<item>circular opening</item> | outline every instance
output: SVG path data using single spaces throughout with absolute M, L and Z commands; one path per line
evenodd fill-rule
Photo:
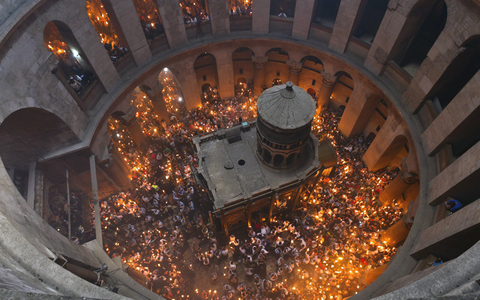
M 245 160 L 241 159 L 238 161 L 239 166 L 240 165 L 243 166 L 245 164 Z

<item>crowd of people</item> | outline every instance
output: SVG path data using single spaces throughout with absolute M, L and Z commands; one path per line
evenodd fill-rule
M 206 11 L 204 2 L 200 0 L 201 1 L 181 1 L 180 4 L 183 13 L 184 21 L 184 25 L 199 25 L 203 22 L 209 20 L 209 17 Z
M 252 13 L 252 7 L 253 1 L 248 1 L 243 1 L 243 3 L 239 4 L 237 4 L 233 3 L 230 8 L 229 13 L 229 15 L 234 16 L 246 15 L 250 16 Z
M 277 214 L 271 222 L 261 215 L 255 215 L 252 228 L 241 230 L 226 238 L 218 227 L 215 232 L 215 224 L 209 224 L 208 212 L 214 210 L 207 193 L 192 180 L 192 169 L 197 163 L 190 138 L 194 135 L 232 126 L 257 115 L 254 97 L 204 103 L 199 109 L 172 115 L 170 122 L 159 122 L 150 113 L 144 117 L 142 124 L 147 133 L 150 146 L 146 149 L 136 147 L 125 132 L 114 142 L 131 167 L 132 189 L 104 199 L 101 203 L 102 226 L 106 251 L 112 256 L 120 255 L 123 262 L 150 280 L 149 288 L 169 299 L 185 298 L 198 299 L 298 299 L 312 297 L 316 299 L 338 299 L 352 295 L 364 287 L 363 275 L 367 271 L 387 263 L 397 249 L 381 242 L 381 233 L 400 219 L 403 213 L 395 203 L 383 207 L 376 200 L 380 192 L 396 174 L 385 169 L 371 174 L 360 160 L 368 145 L 362 137 L 346 138 L 336 129 L 342 113 L 334 110 L 325 110 L 315 119 L 311 130 L 319 137 L 327 137 L 335 147 L 338 157 L 338 167 L 333 175 L 321 178 L 312 195 L 301 201 L 297 211 L 284 210 Z M 113 126 L 111 130 L 121 130 L 119 126 Z

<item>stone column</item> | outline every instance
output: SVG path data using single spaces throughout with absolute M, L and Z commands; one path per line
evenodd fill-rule
M 96 169 L 95 155 L 91 155 L 89 159 L 90 165 L 90 169 L 92 184 L 92 191 L 94 207 L 94 213 L 95 227 L 96 239 L 99 244 L 103 249 L 103 245 L 102 228 L 99 202 L 98 187 Z
M 216 61 L 218 81 L 218 85 L 219 93 L 222 98 L 228 98 L 235 97 L 234 72 L 232 56 L 233 48 L 230 52 L 229 49 L 222 49 L 222 51 L 214 51 L 210 52 L 215 56 Z
M 138 121 L 136 115 L 136 110 L 133 106 L 128 113 L 122 117 L 121 121 L 123 125 L 125 125 L 128 129 L 132 138 L 138 147 L 142 147 L 147 148 L 148 146 L 145 135 L 143 133 L 141 126 Z
M 202 105 L 201 98 L 201 91 L 197 80 L 195 71 L 193 65 L 193 60 L 192 62 L 188 62 L 179 66 L 178 69 L 183 71 L 176 74 L 176 76 L 181 88 L 187 110 L 191 110 L 201 106 Z
M 230 32 L 229 9 L 228 1 L 220 0 L 209 0 L 205 2 L 208 4 L 208 12 L 210 17 L 213 37 L 214 36 L 228 35 Z
M 295 12 L 292 33 L 292 37 L 299 39 L 306 40 L 308 37 L 309 32 L 312 19 L 312 12 L 314 8 L 315 0 L 302 0 L 300 1 L 296 1 Z
M 31 162 L 29 165 L 28 183 L 27 198 L 27 204 L 33 209 L 34 209 L 35 199 L 35 178 L 36 166 L 36 162 Z
M 329 73 L 322 69 L 321 73 L 323 80 L 322 79 L 323 84 L 318 96 L 317 109 L 317 114 L 321 111 L 322 107 L 323 106 L 324 106 L 328 107 L 333 89 L 336 83 L 337 77 Z
M 107 163 L 103 165 L 102 169 L 114 183 L 118 188 L 123 190 L 131 187 L 131 184 L 129 176 L 130 171 L 122 155 L 118 151 L 118 150 L 112 142 L 108 149 L 109 158 Z
M 329 49 L 330 49 L 338 53 L 343 53 L 347 46 L 349 39 L 353 32 L 356 26 L 360 20 L 367 0 L 341 0 L 337 16 L 335 23 L 332 34 L 329 44 Z
M 254 0 L 252 6 L 252 32 L 256 34 L 266 34 L 269 32 L 270 14 L 270 0 Z
M 292 82 L 293 84 L 298 86 L 300 74 L 301 71 L 303 66 L 303 63 L 294 61 L 292 60 L 287 60 L 286 63 L 289 68 L 289 76 L 288 80 Z
M 394 247 L 405 240 L 414 221 L 409 217 L 409 212 L 407 212 L 402 219 L 398 221 L 385 231 L 381 235 L 381 239 L 382 243 L 390 247 Z
M 159 11 L 163 24 L 168 43 L 171 49 L 178 48 L 186 44 L 188 41 L 182 13 L 178 0 L 153 0 L 157 2 Z
M 105 1 L 104 5 L 106 9 L 110 6 L 106 3 L 111 2 L 111 9 L 116 17 L 116 20 L 122 31 L 128 45 L 129 49 L 133 56 L 137 66 L 141 65 L 150 59 L 152 55 L 139 20 L 133 1 L 129 0 L 112 0 L 110 1 Z M 111 14 L 107 9 L 107 13 Z M 112 18 L 110 18 L 112 22 L 114 22 Z
M 382 192 L 379 196 L 379 200 L 383 205 L 387 205 L 400 196 L 405 192 L 407 188 L 418 181 L 418 175 L 414 174 L 408 172 L 408 167 L 406 163 L 406 158 L 402 158 L 401 169 L 399 173 Z
M 252 58 L 254 65 L 255 70 L 254 77 L 254 94 L 257 98 L 263 91 L 263 87 L 265 83 L 265 67 L 267 60 L 268 62 L 268 57 L 266 56 L 252 56 Z
M 374 112 L 377 105 L 381 101 L 381 96 L 375 93 L 374 87 L 363 82 L 360 86 L 355 88 L 350 98 L 338 127 L 341 132 L 348 137 L 359 134 L 363 132 L 371 117 Z
M 81 55 L 77 58 L 82 66 L 83 67 L 87 65 L 86 69 L 94 68 L 92 69 L 107 92 L 112 92 L 116 85 L 116 84 L 120 77 L 116 69 L 103 45 L 99 36 L 88 16 L 86 12 L 78 15 L 82 15 L 79 19 L 72 23 L 76 25 L 71 27 L 71 29 L 75 39 L 70 41 L 73 46 L 83 50 L 85 56 Z M 85 11 L 85 3 L 82 3 L 83 9 Z M 65 39 L 67 35 L 62 34 Z M 85 60 L 87 57 L 89 64 Z
M 169 121 L 169 116 L 167 110 L 166 104 L 163 97 L 163 93 L 162 92 L 164 87 L 161 83 L 157 83 L 157 85 L 151 89 L 142 89 L 142 90 L 147 96 L 150 100 L 157 116 L 158 116 L 158 120 L 161 124 L 162 120 L 163 120 L 168 123 Z

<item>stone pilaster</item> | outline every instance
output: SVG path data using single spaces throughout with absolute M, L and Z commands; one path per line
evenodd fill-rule
M 363 13 L 364 8 L 367 0 L 341 0 L 340 5 L 335 23 L 332 34 L 329 44 L 329 49 L 330 49 L 338 53 L 344 53 L 351 35 L 353 32 Z
M 299 39 L 306 40 L 308 37 L 309 32 L 312 19 L 312 13 L 315 4 L 315 0 L 302 0 L 300 1 L 296 1 L 295 12 L 292 33 L 292 37 Z
M 319 94 L 318 95 L 317 110 L 317 114 L 320 112 L 323 106 L 328 107 L 333 89 L 336 83 L 337 77 L 329 73 L 322 69 L 321 74 L 323 78 L 322 82 L 323 84 Z
M 139 20 L 137 12 L 132 0 L 112 0 L 111 5 L 128 45 L 137 66 L 141 65 L 150 59 L 152 55 Z
M 187 37 L 186 31 L 183 19 L 183 15 L 178 0 L 156 0 L 158 4 L 159 10 L 160 15 L 162 20 L 166 35 L 170 48 L 178 48 L 184 45 L 188 42 Z
M 220 0 L 209 0 L 205 2 L 207 2 L 209 7 L 209 13 L 211 22 L 212 32 L 213 36 L 217 36 L 228 35 L 230 32 L 229 9 L 228 5 L 228 1 Z
M 289 68 L 289 75 L 288 80 L 292 82 L 294 85 L 298 85 L 299 81 L 300 73 L 302 69 L 303 65 L 303 63 L 294 61 L 292 60 L 287 60 L 286 63 Z
M 255 71 L 254 78 L 254 94 L 257 98 L 263 91 L 263 87 L 265 84 L 265 70 L 266 62 L 268 61 L 268 57 L 266 56 L 252 56 L 252 60 L 254 64 Z
M 256 34 L 266 34 L 269 32 L 270 14 L 270 0 L 254 0 L 252 6 L 252 32 Z

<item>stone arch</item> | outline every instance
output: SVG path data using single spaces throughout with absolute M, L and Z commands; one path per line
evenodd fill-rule
M 286 60 L 290 58 L 288 52 L 281 48 L 272 48 L 265 52 L 265 56 L 267 56 L 269 60 L 274 60 L 279 61 L 286 62 Z
M 273 162 L 274 166 L 278 168 L 281 167 L 282 164 L 285 158 L 284 156 L 280 154 L 276 154 L 274 157 Z
M 215 97 L 219 98 L 218 91 L 215 96 L 214 90 L 218 87 L 218 79 L 217 66 L 216 59 L 214 55 L 210 53 L 205 52 L 196 57 L 194 64 L 194 68 L 197 79 L 198 85 L 201 89 L 201 95 L 202 99 L 205 98 L 203 87 L 206 84 L 210 84 L 212 89 L 209 91 L 207 91 L 208 95 L 208 100 L 215 100 Z
M 16 111 L 9 115 L 0 125 L 0 155 L 6 167 L 21 168 L 27 167 L 29 163 L 41 159 L 46 155 L 64 147 L 81 142 L 79 137 L 66 122 L 53 113 L 41 108 L 24 108 Z
M 273 86 L 273 79 L 277 78 L 281 79 L 283 83 L 288 81 L 289 72 L 289 68 L 286 63 L 290 57 L 287 51 L 281 48 L 272 48 L 267 51 L 265 55 L 268 59 L 265 66 L 265 83 L 267 88 Z
M 76 39 L 71 29 L 64 23 L 60 21 L 54 20 L 47 23 L 44 29 L 44 42 L 47 49 L 52 52 L 58 61 L 58 69 L 54 72 L 57 76 L 73 96 L 77 95 L 80 97 L 93 85 L 96 79 L 96 75 L 88 59 Z M 76 99 L 80 107 L 84 110 L 86 105 L 81 99 Z

